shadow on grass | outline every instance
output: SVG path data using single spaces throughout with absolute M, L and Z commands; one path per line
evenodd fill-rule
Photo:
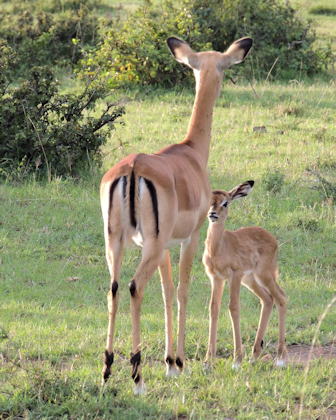
M 74 377 L 53 369 L 46 370 L 37 365 L 26 370 L 24 377 L 16 371 L 0 392 L 0 418 L 32 418 L 36 419 L 45 418 L 82 418 L 89 419 L 96 418 L 103 419 L 107 418 L 130 419 L 147 418 L 145 419 L 172 418 L 174 414 L 168 410 L 161 410 L 157 404 L 145 397 L 140 398 L 133 395 L 131 391 L 120 390 L 110 384 L 103 390 L 92 378 L 82 377 L 84 378 Z

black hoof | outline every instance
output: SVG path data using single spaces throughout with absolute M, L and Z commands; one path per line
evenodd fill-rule
M 183 364 L 182 360 L 178 357 L 176 359 L 176 365 L 181 369 L 183 369 Z
M 114 353 L 108 353 L 107 349 L 106 351 L 105 349 L 105 364 L 103 368 L 103 380 L 106 384 L 106 382 L 111 374 L 111 367 L 114 361 Z

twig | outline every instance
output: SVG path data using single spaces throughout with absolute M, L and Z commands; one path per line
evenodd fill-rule
M 265 82 L 267 82 L 270 75 L 278 60 L 279 60 L 279 55 L 275 60 L 269 71 L 265 80 Z
M 336 302 L 336 294 L 329 303 L 322 314 L 317 325 L 315 333 L 313 338 L 308 356 L 308 361 L 304 371 L 304 378 L 302 390 L 302 393 L 300 397 L 300 399 L 299 420 L 302 420 L 303 402 L 304 396 L 307 379 L 308 373 L 310 367 L 310 363 L 312 358 L 313 351 L 320 329 L 322 323 L 327 314 L 331 308 Z
M 248 81 L 249 79 L 249 83 L 251 87 L 253 92 L 256 97 L 257 98 L 259 99 L 260 97 L 257 93 L 253 86 L 252 82 L 249 78 Z
M 50 184 L 51 180 L 51 174 L 49 164 L 46 153 L 39 134 L 37 129 L 34 123 L 30 117 L 26 112 L 24 105 L 23 108 L 25 116 L 29 119 L 29 120 L 33 127 L 35 131 L 41 146 L 42 152 L 44 156 L 47 168 L 48 176 L 48 181 Z

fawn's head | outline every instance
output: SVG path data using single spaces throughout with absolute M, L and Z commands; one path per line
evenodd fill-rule
M 237 186 L 231 190 L 227 192 L 222 190 L 216 190 L 212 191 L 211 204 L 208 214 L 208 217 L 211 222 L 223 222 L 226 220 L 228 213 L 228 206 L 233 200 L 247 196 L 253 188 L 254 182 L 253 180 L 249 180 Z

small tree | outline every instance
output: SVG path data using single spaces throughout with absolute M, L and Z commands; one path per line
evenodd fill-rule
M 17 53 L 16 67 L 12 69 L 16 76 L 26 77 L 32 66 L 55 65 L 73 65 L 81 58 L 83 49 L 92 47 L 99 39 L 99 21 L 95 12 L 96 0 L 64 0 L 41 3 L 39 5 L 34 2 L 11 2 L 16 3 L 11 11 L 3 10 L 0 14 L 0 39 L 5 40 Z
M 58 93 L 58 86 L 53 74 L 47 67 L 37 67 L 32 69 L 29 78 L 15 88 L 9 88 L 4 79 L 0 80 L 1 87 L 0 118 L 0 168 L 2 176 L 9 176 L 19 167 L 24 166 L 25 173 L 30 172 L 35 172 L 39 174 L 73 176 L 77 175 L 82 168 L 93 162 L 100 163 L 100 147 L 106 140 L 109 130 L 104 129 L 107 125 L 112 129 L 114 121 L 124 113 L 124 109 L 109 103 L 99 117 L 93 117 L 92 112 L 97 100 L 104 97 L 104 89 L 97 87 L 87 86 L 81 94 L 77 95 L 72 94 L 62 95 Z
M 185 0 L 173 3 L 169 0 L 164 0 L 159 6 L 148 1 L 134 13 L 128 15 L 127 19 L 121 22 L 116 22 L 99 47 L 82 61 L 83 68 L 81 74 L 86 76 L 99 75 L 108 78 L 110 85 L 141 84 L 157 84 L 164 85 L 175 84 L 187 79 L 189 74 L 175 71 L 176 62 L 170 59 L 165 43 L 166 38 L 173 35 L 180 36 L 191 44 L 196 50 L 209 49 L 224 51 L 234 40 L 243 36 L 251 36 L 254 40 L 254 49 L 248 64 L 239 68 L 239 71 L 257 78 L 265 78 L 273 65 L 272 78 L 293 78 L 316 73 L 327 66 L 331 57 L 331 49 L 316 50 L 312 47 L 316 37 L 309 23 L 301 20 L 288 2 L 276 0 Z

